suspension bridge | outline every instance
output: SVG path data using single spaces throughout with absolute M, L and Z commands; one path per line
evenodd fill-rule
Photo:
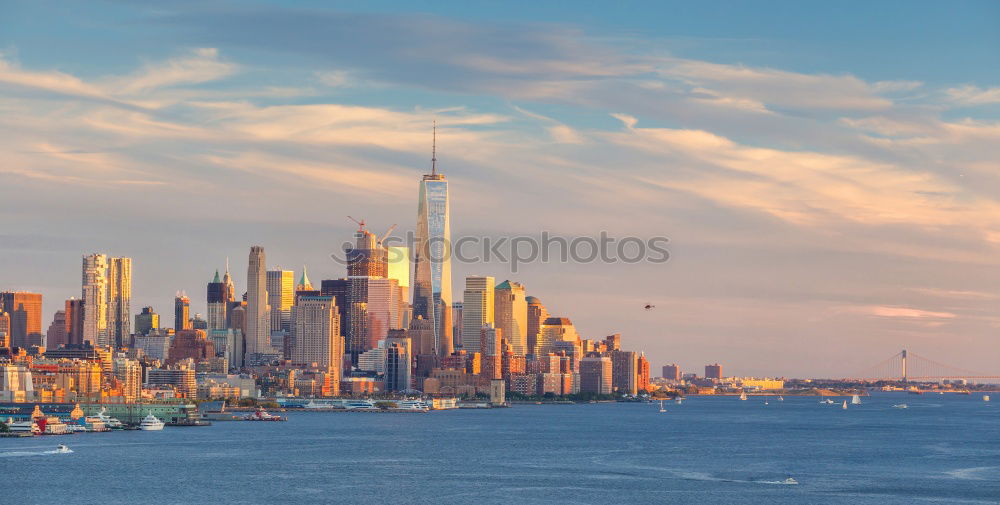
M 857 378 L 851 380 L 872 381 L 899 381 L 903 382 L 914 381 L 964 380 L 973 381 L 981 381 L 1000 380 L 1000 375 L 990 375 L 949 365 L 932 360 L 903 349 L 898 353 L 857 374 Z

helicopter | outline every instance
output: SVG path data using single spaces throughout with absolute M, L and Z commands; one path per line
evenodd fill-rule
M 645 311 L 646 309 L 647 311 L 652 309 L 655 308 L 655 305 L 649 304 L 647 303 L 644 307 Z

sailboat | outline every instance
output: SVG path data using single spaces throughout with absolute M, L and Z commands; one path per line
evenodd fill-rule
M 861 403 L 861 401 L 859 395 L 856 394 L 852 396 L 851 404 L 854 405 L 860 405 Z
M 784 400 L 783 396 L 779 396 L 778 399 L 778 401 L 784 401 Z
M 679 405 L 682 404 L 683 400 L 684 399 L 680 396 L 676 396 L 678 397 L 675 397 L 675 403 Z
M 767 399 L 764 400 L 764 405 L 769 405 L 769 403 Z
M 664 407 L 664 402 L 661 398 L 660 403 L 660 407 L 659 412 L 662 413 L 667 412 L 665 408 Z
M 842 405 L 842 409 L 846 410 L 848 408 L 847 405 L 847 401 L 845 400 Z
M 990 396 L 988 395 L 984 395 L 983 397 L 983 401 L 985 402 L 989 402 L 990 400 Z
M 739 399 L 743 401 L 747 400 L 747 397 L 745 391 L 741 391 L 741 395 L 740 395 Z

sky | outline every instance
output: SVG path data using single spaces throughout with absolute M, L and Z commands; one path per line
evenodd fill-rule
M 586 339 L 621 332 L 625 347 L 647 353 L 655 376 L 666 362 L 700 373 L 704 364 L 720 362 L 726 374 L 799 377 L 857 377 L 901 349 L 969 370 L 1000 375 L 1000 4 L 994 2 L 621 2 L 200 2 L 42 2 L 0 0 L 0 288 L 43 292 L 45 327 L 66 298 L 80 295 L 80 256 L 94 251 L 134 258 L 132 312 L 151 304 L 170 325 L 173 294 L 185 289 L 196 312 L 205 312 L 205 285 L 229 257 L 238 291 L 244 291 L 249 246 L 264 245 L 268 264 L 297 271 L 307 264 L 313 281 L 344 276 L 344 268 L 329 258 L 355 229 L 346 216 L 363 217 L 377 233 L 398 223 L 397 236 L 415 228 L 419 177 L 430 169 L 431 123 L 437 121 L 437 166 L 450 180 L 453 237 L 551 234 L 566 237 L 669 237 L 669 263 L 532 263 L 514 273 L 502 262 L 455 264 L 453 291 L 460 295 L 466 274 L 518 280 L 556 316 L 569 317 Z

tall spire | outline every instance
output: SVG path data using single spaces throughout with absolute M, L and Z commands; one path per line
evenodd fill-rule
M 303 264 L 303 272 L 300 280 L 296 288 L 297 291 L 309 290 L 313 290 L 313 288 L 307 274 L 307 267 Z
M 213 281 L 213 283 L 220 283 L 220 280 L 219 271 L 216 269 Z
M 433 121 L 432 138 L 432 175 L 436 175 L 436 120 Z

